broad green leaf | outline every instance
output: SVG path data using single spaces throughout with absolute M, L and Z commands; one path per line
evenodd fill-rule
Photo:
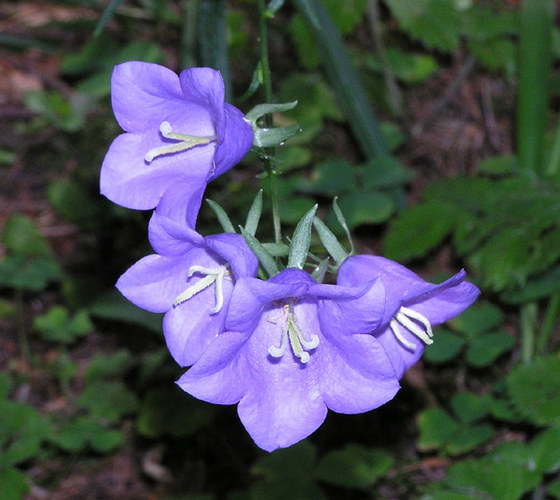
M 503 314 L 500 308 L 487 302 L 484 302 L 474 305 L 467 309 L 460 315 L 448 322 L 455 329 L 463 333 L 471 339 L 477 338 L 480 334 L 496 327 L 502 322 Z
M 159 334 L 162 332 L 162 315 L 149 312 L 139 308 L 131 303 L 126 299 L 116 289 L 106 293 L 93 303 L 90 308 L 90 314 L 95 317 L 123 322 L 140 326 Z
M 426 346 L 423 358 L 426 361 L 434 363 L 444 363 L 452 360 L 459 355 L 465 344 L 465 340 L 459 335 L 447 330 L 439 329 L 435 334 L 435 339 L 433 344 Z
M 49 257 L 53 254 L 48 241 L 40 232 L 35 222 L 26 216 L 19 214 L 14 214 L 6 221 L 2 235 L 1 241 L 8 251 L 15 255 L 30 257 Z
M 462 428 L 450 437 L 445 446 L 445 451 L 451 455 L 458 455 L 470 452 L 489 440 L 493 434 L 493 427 L 489 424 L 481 424 L 479 425 L 471 426 Z
M 121 349 L 110 354 L 98 354 L 94 356 L 89 363 L 83 379 L 88 383 L 106 377 L 112 377 L 119 376 L 128 371 L 133 363 L 133 357 L 129 350 L 125 349 Z
M 57 262 L 49 258 L 35 258 L 31 260 L 25 258 L 21 256 L 8 256 L 0 261 L 0 285 L 6 287 L 36 291 L 44 290 L 49 282 L 61 280 L 62 276 L 62 272 Z
M 387 194 L 380 192 L 356 192 L 351 194 L 347 194 L 339 197 L 338 202 L 341 210 L 345 215 L 347 223 L 351 229 L 364 224 L 379 224 L 388 220 L 390 216 L 394 213 L 395 207 L 393 199 Z M 329 223 L 334 222 L 334 217 L 331 212 L 329 219 Z
M 144 436 L 154 439 L 166 435 L 175 437 L 192 435 L 199 430 L 211 424 L 217 409 L 213 406 L 195 399 L 173 388 L 161 389 L 151 390 L 143 397 L 136 423 L 137 430 Z
M 300 188 L 302 191 L 321 195 L 332 196 L 339 195 L 347 192 L 352 193 L 358 190 L 356 179 L 356 170 L 349 162 L 342 160 L 333 160 L 317 165 L 313 170 L 309 180 L 305 181 Z
M 288 499 L 299 500 L 322 500 L 326 498 L 315 481 L 313 474 L 316 458 L 316 450 L 309 442 L 303 441 L 289 448 L 276 450 L 272 453 L 261 457 L 252 466 L 251 473 L 263 478 L 250 489 L 250 500 L 284 500 Z
M 529 443 L 528 447 L 530 451 L 531 466 L 539 472 L 548 474 L 560 471 L 560 427 L 554 427 L 542 432 Z
M 91 228 L 96 227 L 101 209 L 101 205 L 89 195 L 81 185 L 67 179 L 52 182 L 47 189 L 48 197 L 51 204 L 58 212 L 70 220 L 81 224 L 87 228 Z
M 422 257 L 442 243 L 445 238 L 450 234 L 460 219 L 462 213 L 455 206 L 445 203 L 432 201 L 421 205 L 416 206 L 402 212 L 399 216 L 390 226 L 390 230 L 385 239 L 384 244 L 385 255 L 390 258 L 401 261 L 407 261 L 418 257 Z
M 555 498 L 560 499 L 560 480 L 557 480 L 552 482 L 547 486 L 546 492 Z
M 386 0 L 386 3 L 402 29 L 413 38 L 420 41 L 430 48 L 435 48 L 445 51 L 453 51 L 458 47 L 461 22 L 461 14 L 457 9 L 454 2 L 450 0 Z
M 113 423 L 118 422 L 122 416 L 136 411 L 138 404 L 135 394 L 126 387 L 124 383 L 118 381 L 96 380 L 87 385 L 83 391 L 77 399 L 78 406 L 89 409 L 92 416 L 108 420 Z
M 451 466 L 447 472 L 446 482 L 454 488 L 468 491 L 472 498 L 485 498 L 499 500 L 516 500 L 520 498 L 539 484 L 541 475 L 537 472 L 529 470 L 522 466 L 504 462 L 495 462 L 488 459 L 474 460 L 470 459 Z
M 79 311 L 71 318 L 67 309 L 62 306 L 54 306 L 44 314 L 35 317 L 33 321 L 33 327 L 41 336 L 44 340 L 69 344 L 86 335 L 93 330 L 93 325 L 90 320 L 87 311 L 83 310 Z
M 515 344 L 515 340 L 512 335 L 505 332 L 496 332 L 494 333 L 484 334 L 477 336 L 467 348 L 466 357 L 467 362 L 470 366 L 479 367 L 484 367 L 489 366 L 498 358 L 503 354 L 512 350 Z
M 451 405 L 455 414 L 462 422 L 467 423 L 475 422 L 486 416 L 489 412 L 492 404 L 492 398 L 486 395 L 481 396 L 470 392 L 464 392 L 456 394 L 452 399 Z
M 455 433 L 459 431 L 460 427 L 454 419 L 449 416 L 446 412 L 438 408 L 431 408 L 421 412 L 418 417 L 418 424 L 420 435 L 417 442 L 417 446 L 420 451 L 428 451 L 438 449 L 443 447 Z
M 322 457 L 315 471 L 315 477 L 329 484 L 346 488 L 366 488 L 372 485 L 388 471 L 392 466 L 394 461 L 388 453 L 380 449 L 372 449 L 356 444 L 348 444 L 343 449 L 331 451 Z
M 363 169 L 362 180 L 362 189 L 365 191 L 372 189 L 378 189 L 400 187 L 407 183 L 415 177 L 414 172 L 405 169 L 399 161 L 392 156 L 388 155 L 381 155 L 370 160 L 366 163 Z
M 518 411 L 529 420 L 539 425 L 547 425 L 560 422 L 560 368 L 560 360 L 556 356 L 543 359 L 538 359 L 530 364 L 519 365 L 512 370 L 506 380 L 509 394 Z
M 28 492 L 30 488 L 25 474 L 14 468 L 8 467 L 0 467 L 0 490 L 2 493 L 3 500 L 20 500 L 24 498 L 24 494 Z

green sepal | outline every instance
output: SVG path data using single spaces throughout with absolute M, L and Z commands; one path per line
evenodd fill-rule
M 264 190 L 260 189 L 255 197 L 253 202 L 249 210 L 246 221 L 245 226 L 245 231 L 253 236 L 255 236 L 258 226 L 262 212 L 262 194 Z
M 279 146 L 283 144 L 288 139 L 301 131 L 301 127 L 296 124 L 285 127 L 271 128 L 258 128 L 254 129 L 254 138 L 253 142 L 254 146 L 263 148 Z
M 342 227 L 348 239 L 350 246 L 350 252 L 347 256 L 355 254 L 355 248 L 346 220 L 343 214 L 338 205 L 337 201 L 338 197 L 333 198 L 333 210 L 338 221 Z
M 216 202 L 207 198 L 206 201 L 210 207 L 214 212 L 219 222 L 223 229 L 227 233 L 236 233 L 235 229 L 232 223 L 224 209 Z
M 291 243 L 289 256 L 288 257 L 288 267 L 302 269 L 307 258 L 311 239 L 311 231 L 314 217 L 318 207 L 317 203 L 313 208 L 306 213 L 298 223 L 294 231 Z
M 247 244 L 259 261 L 264 269 L 270 277 L 274 276 L 279 273 L 279 271 L 273 256 L 254 236 L 249 233 L 241 226 L 239 226 L 241 233 Z
M 322 220 L 315 216 L 313 223 L 318 235 L 326 250 L 333 258 L 337 267 L 341 265 L 348 256 L 348 254 L 342 246 L 334 234 Z
M 265 18 L 273 18 L 276 13 L 281 9 L 285 2 L 285 0 L 271 0 L 266 7 L 266 8 L 263 14 Z
M 297 105 L 297 101 L 277 104 L 263 104 L 255 106 L 252 110 L 247 113 L 246 118 L 251 124 L 254 132 L 254 138 L 253 142 L 254 146 L 263 148 L 279 146 L 285 142 L 286 140 L 300 132 L 301 127 L 296 124 L 284 127 L 272 128 L 261 128 L 257 123 L 259 119 L 265 115 L 277 112 L 281 112 L 293 109 Z
M 320 261 L 320 262 L 315 268 L 311 274 L 312 278 L 314 278 L 317 282 L 318 283 L 322 283 L 327 272 L 329 265 L 329 257 L 328 257 L 324 259 Z
M 262 243 L 263 247 L 274 257 L 286 257 L 289 255 L 290 247 L 283 243 Z

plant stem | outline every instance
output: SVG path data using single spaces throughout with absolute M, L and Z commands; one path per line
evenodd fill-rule
M 541 175 L 545 169 L 543 162 L 544 139 L 548 104 L 549 86 L 552 58 L 552 36 L 555 8 L 555 0 L 522 0 L 520 18 L 519 78 L 517 108 L 517 147 L 519 164 L 522 168 Z
M 548 341 L 556 323 L 557 323 L 560 312 L 560 294 L 553 294 L 550 298 L 541 329 L 536 343 L 537 355 L 541 356 L 545 353 Z
M 521 356 L 522 362 L 527 363 L 531 362 L 534 356 L 535 344 L 535 330 L 537 318 L 538 308 L 537 304 L 534 302 L 530 302 L 523 305 L 520 312 L 521 326 Z
M 268 55 L 267 32 L 266 20 L 267 21 L 265 0 L 258 0 L 259 18 L 260 58 L 261 71 L 265 97 L 265 103 L 272 104 L 272 89 L 271 74 Z M 274 232 L 274 238 L 276 243 L 282 243 L 281 224 L 278 195 L 274 169 L 272 167 L 271 158 L 273 158 L 275 153 L 274 148 L 266 148 L 265 155 L 262 159 L 263 167 L 269 180 L 271 201 L 272 203 L 272 213 Z M 268 114 L 263 117 L 266 128 L 273 128 L 273 120 L 272 115 Z

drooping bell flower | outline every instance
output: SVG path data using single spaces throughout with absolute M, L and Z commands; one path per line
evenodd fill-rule
M 151 312 L 165 313 L 163 327 L 166 342 L 170 352 L 177 363 L 184 367 L 193 364 L 213 340 L 222 332 L 235 282 L 241 278 L 257 276 L 259 262 L 239 234 L 218 234 L 204 237 L 192 229 L 200 203 L 200 195 L 192 187 L 187 198 L 196 202 L 183 206 L 183 188 L 179 186 L 169 190 L 150 220 L 149 231 L 150 242 L 157 253 L 144 257 L 125 272 L 118 280 L 117 287 L 126 298 L 136 305 Z
M 318 284 L 304 271 L 289 267 L 267 281 L 245 277 L 237 281 L 230 304 L 224 332 L 213 341 L 201 357 L 178 381 L 179 386 L 197 398 L 217 404 L 238 404 L 238 413 L 243 424 L 258 446 L 268 451 L 294 444 L 315 431 L 323 422 L 329 409 L 341 413 L 353 414 L 372 410 L 392 399 L 400 387 L 390 360 L 380 343 L 368 333 L 375 329 L 383 317 L 384 291 L 380 280 L 373 280 L 360 287 L 346 287 Z
M 365 255 L 357 255 L 348 258 L 338 270 L 337 284 L 344 286 L 359 286 L 373 279 L 380 279 L 386 290 L 384 316 L 378 328 L 372 331 L 375 337 L 385 348 L 394 366 L 399 379 L 403 376 L 404 372 L 419 360 L 426 346 L 434 342 L 432 326 L 443 323 L 460 314 L 474 302 L 480 293 L 477 287 L 465 281 L 466 274 L 463 270 L 441 284 L 434 284 L 427 282 L 405 267 L 391 260 L 379 256 Z
M 224 82 L 219 72 L 209 68 L 192 68 L 182 71 L 179 76 L 172 71 L 160 65 L 134 61 L 117 65 L 113 72 L 111 84 L 112 104 L 116 119 L 125 133 L 118 136 L 111 145 L 102 164 L 100 183 L 101 193 L 115 203 L 131 209 L 151 209 L 157 206 L 163 193 L 171 186 L 178 184 L 195 184 L 205 187 L 208 182 L 225 172 L 241 160 L 251 147 L 253 139 L 252 127 L 239 110 L 224 101 Z

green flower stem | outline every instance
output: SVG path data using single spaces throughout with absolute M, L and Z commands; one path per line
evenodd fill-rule
M 521 308 L 520 316 L 521 322 L 521 358 L 523 363 L 530 363 L 534 357 L 535 345 L 535 329 L 537 320 L 538 308 L 537 304 L 534 302 L 525 303 Z
M 265 0 L 258 0 L 259 18 L 260 56 L 260 60 L 262 79 L 265 95 L 265 101 L 268 105 L 272 103 L 272 89 L 271 74 L 268 55 L 267 34 L 267 18 Z M 275 152 L 274 148 L 266 148 L 263 160 L 263 167 L 269 180 L 271 201 L 272 201 L 272 213 L 275 243 L 282 243 L 281 224 L 278 195 L 274 169 L 272 167 L 271 160 L 274 156 Z M 272 115 L 268 114 L 263 116 L 266 128 L 273 128 L 273 123 Z
M 537 351 L 537 355 L 542 356 L 544 355 L 546 350 L 548 341 L 553 330 L 557 323 L 560 312 L 560 294 L 555 294 L 550 297 L 548 307 L 546 311 L 542 326 L 540 330 L 536 345 Z

